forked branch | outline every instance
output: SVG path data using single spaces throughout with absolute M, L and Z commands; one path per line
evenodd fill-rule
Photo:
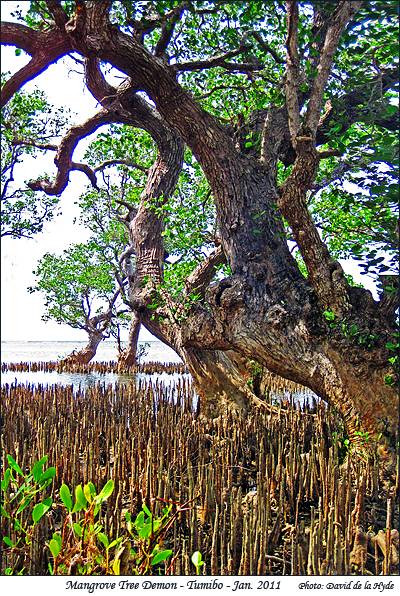
M 1 107 L 4 107 L 15 93 L 24 85 L 44 71 L 49 65 L 55 62 L 61 57 L 65 55 L 73 49 L 67 36 L 57 28 L 49 31 L 36 31 L 21 24 L 1 22 L 1 45 L 12 45 L 22 49 L 28 53 L 32 57 L 28 64 L 27 64 L 10 77 L 3 87 L 1 95 Z
M 212 279 L 215 274 L 217 266 L 226 262 L 226 258 L 223 251 L 222 246 L 218 246 L 204 261 L 202 261 L 188 277 L 185 284 L 186 294 L 199 294 L 203 296 Z
M 317 69 L 317 73 L 315 78 L 313 84 L 305 118 L 305 130 L 315 138 L 317 128 L 323 104 L 323 99 L 325 88 L 331 69 L 335 52 L 338 46 L 341 34 L 346 26 L 362 5 L 361 1 L 354 1 L 344 0 L 339 3 L 335 12 L 331 18 L 329 26 L 326 33 L 325 39 Z
M 95 174 L 89 166 L 73 162 L 71 158 L 76 147 L 81 140 L 94 132 L 101 126 L 115 120 L 114 114 L 110 113 L 106 110 L 102 109 L 95 115 L 82 124 L 72 127 L 60 142 L 54 162 L 57 167 L 57 172 L 56 177 L 52 183 L 46 180 L 37 180 L 29 183 L 29 187 L 33 190 L 42 190 L 49 195 L 57 195 L 61 194 L 68 184 L 70 170 L 80 170 L 87 175 L 94 186 L 97 186 Z
M 361 5 L 358 1 L 353 2 L 342 0 L 330 18 L 309 100 L 303 125 L 301 125 L 298 97 L 299 90 L 298 19 L 298 8 L 296 0 L 287 0 L 287 21 L 288 25 L 287 46 L 287 65 L 286 98 L 290 136 L 297 155 L 292 172 L 280 190 L 278 204 L 283 216 L 287 219 L 307 268 L 310 281 L 324 308 L 333 307 L 338 314 L 346 312 L 349 306 L 348 285 L 341 265 L 330 256 L 328 249 L 320 237 L 307 206 L 307 192 L 311 189 L 317 174 L 319 160 L 337 153 L 329 150 L 318 154 L 316 150 L 316 135 L 321 113 L 325 88 L 342 31 Z

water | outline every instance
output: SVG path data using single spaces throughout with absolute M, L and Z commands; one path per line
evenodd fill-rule
M 40 371 L 35 372 L 29 371 L 6 371 L 1 374 L 1 385 L 12 384 L 36 385 L 49 386 L 57 384 L 64 386 L 73 386 L 75 390 L 84 389 L 95 386 L 99 383 L 112 386 L 119 385 L 130 384 L 134 379 L 137 384 L 141 380 L 156 382 L 161 383 L 166 386 L 173 384 L 180 378 L 190 378 L 190 374 L 166 373 L 158 373 L 150 374 L 138 373 L 135 375 L 130 374 L 108 373 L 100 373 L 94 372 L 86 373 L 64 372 L 59 373 L 54 371 L 50 372 Z
M 15 384 L 48 385 L 60 384 L 64 386 L 73 385 L 76 390 L 89 388 L 99 383 L 107 385 L 126 384 L 132 382 L 133 376 L 129 374 L 105 373 L 90 372 L 90 373 L 30 371 L 6 371 L 1 374 L 1 384 Z M 53 361 L 58 360 L 66 356 L 74 350 L 79 350 L 85 346 L 85 342 L 65 341 L 56 342 L 36 341 L 1 341 L 1 362 L 30 362 Z M 163 362 L 181 362 L 179 356 L 170 348 L 161 342 L 157 341 L 141 342 L 141 345 L 147 344 L 146 353 L 141 359 L 142 362 L 156 361 Z M 105 361 L 116 360 L 117 352 L 115 343 L 110 341 L 101 343 L 93 361 Z M 142 379 L 156 381 L 169 385 L 183 375 L 162 373 L 149 375 L 139 374 L 135 376 L 136 382 Z
M 78 351 L 86 345 L 85 342 L 69 341 L 1 341 L 1 362 L 29 362 L 52 361 L 58 360 L 70 354 L 74 349 Z M 147 352 L 145 356 L 140 360 L 143 362 L 153 361 L 166 362 L 181 362 L 179 356 L 170 348 L 158 340 L 146 342 L 140 342 L 139 345 L 148 345 Z M 96 355 L 92 361 L 109 361 L 117 359 L 117 350 L 115 342 L 109 341 L 105 341 L 100 344 Z
M 125 384 L 133 382 L 133 376 L 129 374 L 105 373 L 90 372 L 90 373 L 30 371 L 7 371 L 1 374 L 1 381 L 2 385 L 15 383 L 37 385 L 48 385 L 60 384 L 64 386 L 73 385 L 75 390 L 88 388 L 100 383 L 107 385 Z M 85 346 L 85 342 L 65 341 L 56 342 L 36 341 L 1 341 L 1 362 L 29 362 L 54 361 L 66 356 L 74 349 L 78 350 Z M 148 344 L 146 355 L 142 357 L 142 362 L 156 361 L 161 362 L 181 362 L 179 356 L 170 348 L 158 340 L 143 342 Z M 188 374 L 183 375 L 162 373 L 155 374 L 137 374 L 135 378 L 137 383 L 141 379 L 161 382 L 167 386 L 181 378 L 190 378 Z M 93 361 L 108 361 L 117 359 L 117 352 L 115 342 L 106 341 L 100 344 L 97 354 Z M 303 406 L 308 399 L 317 398 L 311 391 L 307 390 L 303 393 L 297 392 L 291 395 L 294 402 Z M 272 396 L 278 401 L 286 398 L 290 398 L 290 394 L 283 393 Z

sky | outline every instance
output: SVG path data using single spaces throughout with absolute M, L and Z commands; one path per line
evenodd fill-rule
M 87 230 L 72 221 L 80 214 L 74 203 L 86 187 L 87 179 L 83 173 L 73 171 L 70 175 L 70 183 L 61 198 L 60 207 L 61 214 L 45 224 L 43 232 L 36 235 L 31 239 L 19 239 L 3 238 L 1 244 L 1 341 L 41 340 L 58 341 L 72 340 L 83 341 L 87 338 L 85 332 L 52 322 L 44 322 L 41 318 L 44 312 L 44 300 L 38 293 L 31 294 L 26 290 L 35 280 L 33 273 L 39 259 L 47 252 L 61 253 L 71 242 L 83 242 L 89 235 Z M 67 57 L 49 68 L 37 78 L 24 86 L 24 91 L 29 92 L 36 88 L 42 89 L 46 94 L 49 101 L 57 107 L 68 107 L 77 117 L 73 119 L 77 123 L 84 121 L 97 111 L 96 101 L 86 89 L 81 74 L 76 73 L 77 65 L 72 59 Z M 56 173 L 53 161 L 54 153 L 39 159 L 28 159 L 16 172 L 23 180 L 36 179 L 43 171 Z M 27 62 L 26 55 L 16 56 L 14 47 L 1 46 L 2 71 L 15 72 Z M 8 21 L 15 20 L 10 14 L 19 5 L 28 4 L 23 2 L 1 1 L 1 18 Z M 74 154 L 74 160 L 79 161 L 87 145 L 86 141 L 80 144 Z M 140 338 L 144 341 L 154 338 L 143 328 Z
M 34 283 L 33 271 L 40 257 L 47 252 L 61 253 L 71 242 L 83 242 L 88 236 L 88 232 L 72 220 L 80 214 L 74 202 L 83 191 L 87 182 L 86 176 L 79 172 L 71 172 L 70 183 L 62 196 L 60 206 L 61 214 L 44 226 L 44 231 L 30 239 L 12 239 L 8 237 L 2 239 L 1 254 L 1 337 L 3 341 L 39 340 L 58 341 L 74 340 L 83 341 L 87 338 L 85 332 L 51 322 L 43 322 L 41 318 L 44 312 L 44 302 L 41 295 L 28 293 L 27 288 Z M 49 101 L 57 107 L 69 107 L 76 115 L 75 122 L 79 123 L 85 120 L 96 111 L 96 101 L 85 88 L 82 75 L 76 72 L 78 67 L 72 59 L 67 57 L 49 68 L 36 79 L 24 86 L 24 91 L 32 91 L 36 86 L 46 92 Z M 22 180 L 36 179 L 44 170 L 50 173 L 56 171 L 52 159 L 55 154 L 36 159 L 28 159 L 19 169 Z M 16 56 L 14 47 L 1 47 L 2 71 L 9 71 L 13 73 L 23 66 L 27 60 L 26 55 Z M 351 273 L 355 280 L 364 283 L 373 291 L 374 287 L 367 278 L 361 276 L 359 269 L 353 262 L 342 262 L 346 272 Z M 1 1 L 2 20 L 15 20 L 9 15 L 17 6 L 28 3 Z M 87 143 L 79 144 L 74 154 L 74 160 L 79 162 Z M 146 330 L 142 330 L 140 340 L 154 339 Z

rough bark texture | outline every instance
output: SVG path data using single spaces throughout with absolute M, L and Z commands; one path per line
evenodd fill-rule
M 74 351 L 61 361 L 61 364 L 64 364 L 68 366 L 72 365 L 83 364 L 88 364 L 93 358 L 96 354 L 98 346 L 104 338 L 104 335 L 100 332 L 89 332 L 89 340 L 87 344 L 83 349 L 78 352 Z
M 137 312 L 133 312 L 131 321 L 130 326 L 128 338 L 128 345 L 118 357 L 118 369 L 122 371 L 130 367 L 134 366 L 137 362 L 137 353 L 138 341 L 141 323 L 140 317 Z

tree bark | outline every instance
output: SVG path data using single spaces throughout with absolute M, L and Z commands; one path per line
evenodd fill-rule
M 97 349 L 99 345 L 104 338 L 103 334 L 98 332 L 89 332 L 89 340 L 86 346 L 81 350 L 77 352 L 75 350 L 61 361 L 61 364 L 68 366 L 75 365 L 83 364 L 87 364 L 93 359 L 97 352 Z
M 131 320 L 128 338 L 128 345 L 118 357 L 118 370 L 123 371 L 137 364 L 137 353 L 138 341 L 141 324 L 140 316 L 134 311 L 132 314 L 132 320 Z
M 229 347 L 250 359 L 254 359 L 272 372 L 312 389 L 320 397 L 333 405 L 343 416 L 349 437 L 360 450 L 365 447 L 365 438 L 368 434 L 372 442 L 383 434 L 393 446 L 398 423 L 398 394 L 395 388 L 385 385 L 384 378 L 390 372 L 385 345 L 395 329 L 382 320 L 377 304 L 365 292 L 349 291 L 350 306 L 347 317 L 339 320 L 335 329 L 331 330 L 325 320 L 316 294 L 306 281 L 292 279 L 291 284 L 285 284 L 286 274 L 282 275 L 282 284 L 276 283 L 271 288 L 266 274 L 259 277 L 236 275 L 222 281 L 208 292 L 208 302 L 211 306 L 211 314 L 197 312 L 185 326 L 183 344 L 200 348 L 221 346 L 221 336 L 226 339 Z M 346 336 L 350 324 L 354 324 L 358 330 L 352 339 Z M 371 347 L 364 347 L 370 341 Z

